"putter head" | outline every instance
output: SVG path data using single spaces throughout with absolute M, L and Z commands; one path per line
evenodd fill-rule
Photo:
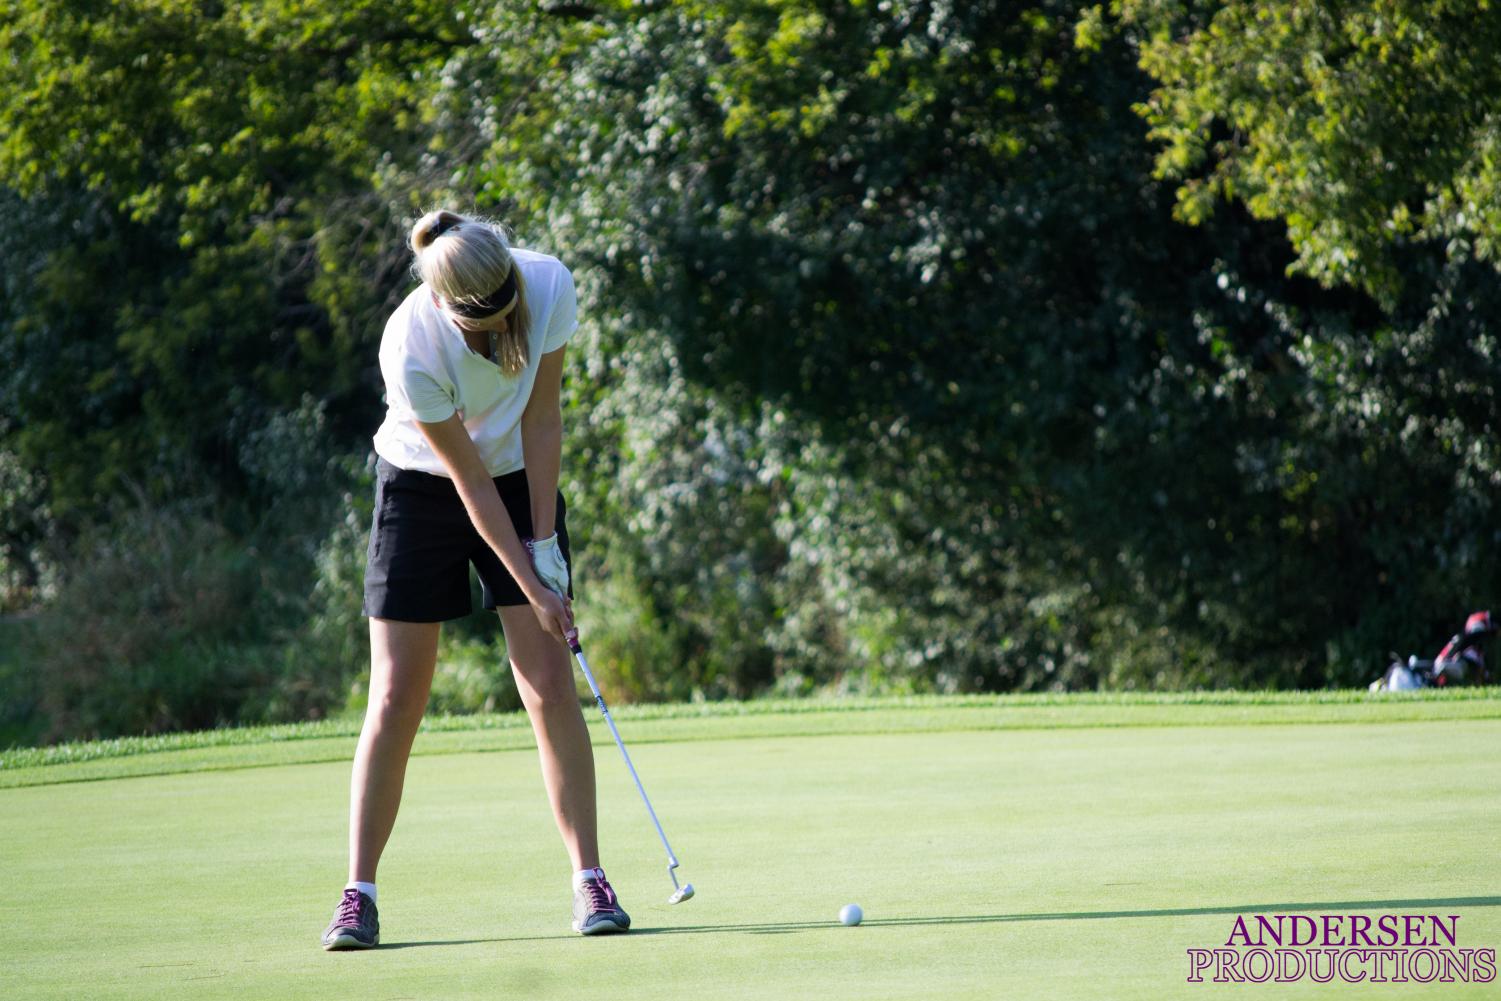
M 677 904 L 692 898 L 695 892 L 693 885 L 690 882 L 677 889 L 669 898 L 668 904 Z

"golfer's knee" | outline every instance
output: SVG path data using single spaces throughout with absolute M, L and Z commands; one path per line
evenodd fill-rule
M 376 709 L 377 720 L 384 726 L 395 726 L 405 728 L 415 728 L 420 722 L 425 710 L 425 699 L 420 700 L 410 694 L 400 693 L 388 693 L 379 703 Z
M 571 707 L 577 709 L 578 699 L 573 677 L 570 671 L 558 670 L 549 670 L 525 675 L 527 683 L 521 686 L 521 693 L 524 705 L 529 710 L 549 711 Z M 517 675 L 524 674 L 517 668 Z
M 386 727 L 413 728 L 419 724 L 426 708 L 427 692 L 414 685 L 398 685 L 388 687 L 380 691 L 372 692 L 367 714 L 379 725 Z

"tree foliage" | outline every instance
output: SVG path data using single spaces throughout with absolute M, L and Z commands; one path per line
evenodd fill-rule
M 1207 4 L 1174 0 L 1118 0 L 1110 9 L 1138 39 L 1142 64 L 1157 84 L 1141 106 L 1154 138 L 1164 143 L 1157 161 L 1157 175 L 1179 180 L 1177 217 L 1194 223 L 1206 217 L 1223 197 L 1242 201 L 1258 218 L 1282 220 L 1298 255 L 1295 266 L 1327 285 L 1352 283 L 1390 305 L 1400 296 L 1412 244 L 1437 241 L 1455 259 L 1501 263 L 1501 123 L 1494 100 L 1501 78 L 1495 53 L 1501 41 L 1501 19 L 1488 0 L 1372 0 L 1335 4 L 1266 0 Z
M 1494 256 L 1493 23 L 1460 4 L 1190 3 L 683 0 L 589 5 L 208 3 L 150 0 L 91 5 L 26 0 L 0 29 L 0 158 L 7 172 L 0 340 L 7 407 L 0 419 L 0 525 L 9 591 L 36 595 L 52 566 L 38 552 L 111 515 L 111 498 L 133 482 L 147 499 L 203 498 L 241 545 L 277 555 L 267 588 L 314 597 L 266 605 L 276 635 L 351 667 L 359 526 L 350 518 L 380 400 L 373 354 L 384 314 L 408 287 L 405 224 L 435 203 L 491 211 L 576 270 L 585 322 L 569 366 L 565 470 L 579 558 L 580 609 L 620 692 L 645 699 L 809 691 L 1346 684 L 1375 672 L 1387 647 L 1421 646 L 1497 590 Z M 486 682 L 466 669 L 449 694 L 474 702 Z
M 11 446 L 53 480 L 59 516 L 91 514 L 130 477 L 158 496 L 212 490 L 229 481 L 224 497 L 258 493 L 241 454 L 250 431 L 312 399 L 326 405 L 332 420 L 368 420 L 372 347 L 383 299 L 403 265 L 397 233 L 407 207 L 376 182 L 394 166 L 416 175 L 425 146 L 423 76 L 437 76 L 451 51 L 474 42 L 447 5 L 202 3 L 181 0 L 15 5 L 0 30 L 7 57 L 0 65 L 0 155 L 17 221 L 7 232 L 6 383 Z

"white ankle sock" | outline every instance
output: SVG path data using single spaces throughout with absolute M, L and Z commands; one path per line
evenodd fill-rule
M 345 889 L 356 889 L 370 898 L 372 902 L 376 902 L 376 886 L 374 883 L 351 881 L 346 885 Z
M 575 872 L 573 876 L 573 886 L 576 890 L 585 880 L 602 880 L 606 877 L 602 868 L 587 868 Z

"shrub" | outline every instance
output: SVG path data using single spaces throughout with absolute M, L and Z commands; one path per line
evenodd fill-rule
M 368 468 L 364 481 L 342 494 L 337 522 L 318 545 L 313 560 L 311 584 L 295 594 L 289 616 L 290 625 L 279 640 L 284 664 L 282 688 L 261 710 L 270 719 L 294 719 L 322 715 L 363 697 L 363 678 L 368 675 L 369 657 L 368 624 L 362 613 L 363 578 L 373 500 Z
M 123 734 L 207 727 L 235 720 L 249 692 L 267 683 L 269 671 L 257 657 L 247 655 L 256 626 L 252 608 L 261 573 L 251 553 L 239 547 L 203 512 L 142 505 L 122 514 L 112 524 L 87 531 L 75 542 L 64 562 L 65 576 L 55 599 L 38 615 L 25 657 L 38 686 L 49 739 L 110 737 Z
M 503 643 L 463 637 L 446 628 L 439 652 L 428 709 L 433 713 L 465 714 L 481 712 L 505 712 L 520 709 L 522 705 Z
M 0 748 L 35 744 L 44 732 L 37 675 L 27 670 L 23 655 L 30 623 L 19 616 L 0 617 Z

